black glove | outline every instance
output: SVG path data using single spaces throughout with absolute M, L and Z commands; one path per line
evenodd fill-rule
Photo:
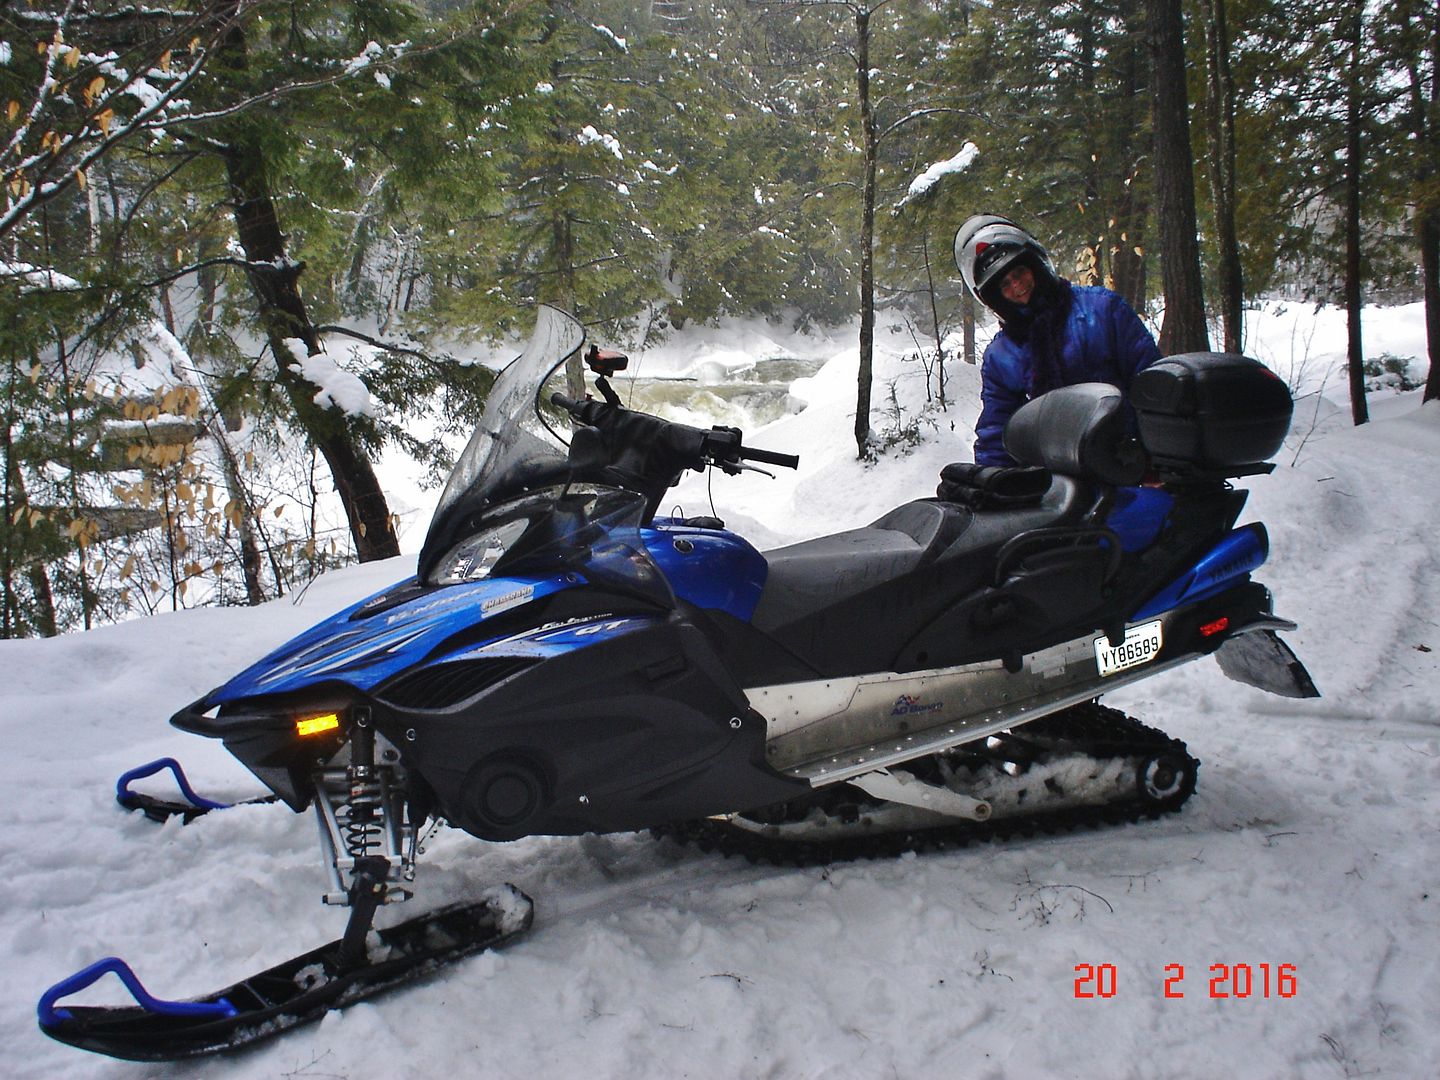
M 941 479 L 936 496 L 944 501 L 959 503 L 978 510 L 1015 508 L 1038 505 L 1050 487 L 1051 475 L 1045 468 L 1020 466 L 981 466 L 967 461 L 946 465 L 941 471 Z

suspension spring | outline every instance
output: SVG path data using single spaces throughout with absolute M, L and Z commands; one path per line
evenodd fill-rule
M 338 808 L 337 818 L 342 830 L 346 852 L 351 858 L 358 859 L 371 854 L 383 854 L 384 845 L 384 824 L 382 810 L 382 786 L 374 776 L 364 778 L 351 776 L 347 800 Z
M 348 791 L 346 800 L 337 812 L 347 854 L 354 859 L 381 852 L 384 846 L 383 800 L 384 792 L 375 767 L 375 735 L 369 708 L 355 708 L 351 740 L 351 761 L 347 771 Z
M 329 886 L 323 897 L 326 904 L 349 905 L 358 868 L 378 858 L 388 866 L 385 903 L 407 900 L 412 891 L 404 886 L 413 880 L 419 822 L 413 819 L 398 769 L 399 754 L 373 727 L 369 708 L 356 707 L 350 734 L 348 765 L 314 772 L 315 807 Z

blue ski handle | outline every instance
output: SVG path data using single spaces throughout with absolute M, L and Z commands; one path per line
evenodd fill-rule
M 128 805 L 127 797 L 133 795 L 128 786 L 134 781 L 167 769 L 172 773 L 182 794 L 191 804 L 200 809 L 212 810 L 229 808 L 232 804 L 216 802 L 198 795 L 191 787 L 179 763 L 174 758 L 164 757 L 127 771 L 118 778 L 116 786 L 116 799 L 123 805 Z
M 180 1002 L 158 999 L 148 992 L 128 965 L 120 958 L 111 956 L 98 961 L 49 988 L 42 996 L 36 1009 L 41 1027 L 52 1028 L 73 1017 L 68 1010 L 54 1007 L 57 1001 L 85 989 L 105 975 L 112 973 L 118 976 L 140 1006 L 154 1014 L 181 1017 L 234 1017 L 238 1011 L 225 997 L 213 1002 Z

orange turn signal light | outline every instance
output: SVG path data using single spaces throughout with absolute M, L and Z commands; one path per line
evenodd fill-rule
M 296 721 L 296 734 L 303 737 L 321 734 L 338 729 L 340 725 L 340 719 L 337 713 L 332 712 Z

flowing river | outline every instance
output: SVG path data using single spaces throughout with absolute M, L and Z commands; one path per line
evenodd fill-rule
M 749 367 L 725 368 L 719 365 L 701 365 L 700 375 L 666 378 L 627 378 L 622 374 L 612 380 L 622 400 L 629 407 L 685 423 L 735 425 L 750 431 L 804 407 L 788 392 L 793 381 L 815 374 L 823 361 L 782 358 L 760 359 Z

